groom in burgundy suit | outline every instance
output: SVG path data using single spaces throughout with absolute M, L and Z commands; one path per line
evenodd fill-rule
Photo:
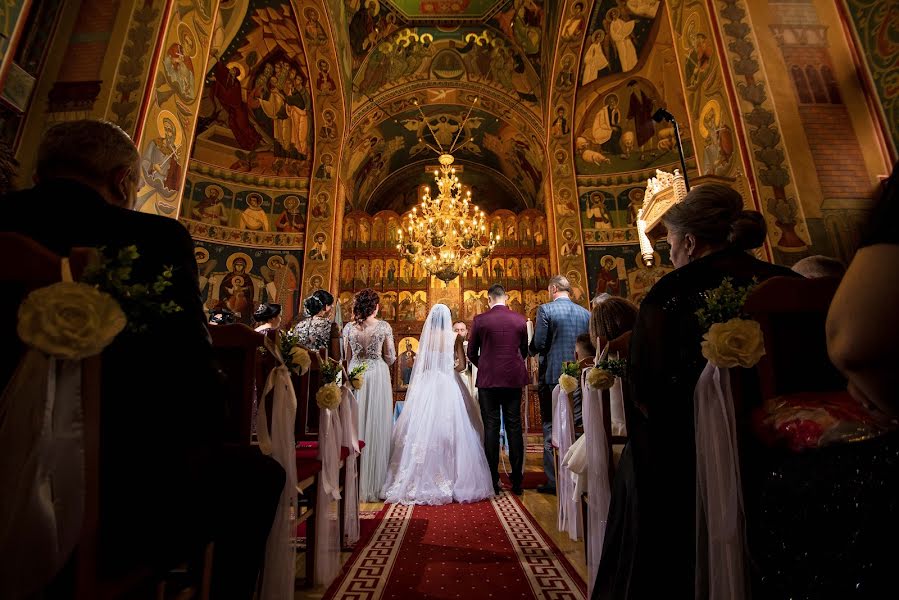
M 517 496 L 522 494 L 522 485 L 524 449 L 520 407 L 522 388 L 529 382 L 524 358 L 528 355 L 528 337 L 525 317 L 505 307 L 507 295 L 502 285 L 494 284 L 488 291 L 489 310 L 475 317 L 471 330 L 467 353 L 469 359 L 478 369 L 476 384 L 485 428 L 485 452 L 497 495 L 500 491 L 498 473 L 499 451 L 500 409 L 504 420 L 510 455 L 512 490 Z

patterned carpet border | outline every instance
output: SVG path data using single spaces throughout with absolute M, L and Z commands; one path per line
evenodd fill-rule
M 558 547 L 534 519 L 519 498 L 511 494 L 505 492 L 490 501 L 507 534 L 509 541 L 518 554 L 519 562 L 534 592 L 534 597 L 549 600 L 584 600 L 586 596 L 586 584 Z
M 368 600 L 381 597 L 395 563 L 413 512 L 413 506 L 395 504 L 385 506 L 383 518 L 368 539 L 360 539 L 353 552 L 340 573 L 322 598 L 349 598 L 361 600 Z

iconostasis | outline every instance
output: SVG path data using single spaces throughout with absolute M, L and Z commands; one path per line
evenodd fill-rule
M 393 211 L 381 211 L 372 216 L 360 211 L 350 213 L 344 218 L 339 286 L 339 299 L 345 320 L 350 318 L 354 293 L 370 287 L 381 295 L 379 317 L 392 324 L 398 357 L 394 369 L 394 385 L 398 392 L 407 387 L 423 323 L 432 305 L 440 302 L 449 306 L 454 321 L 465 321 L 469 326 L 476 315 L 488 310 L 487 289 L 496 282 L 506 287 L 511 309 L 533 319 L 539 305 L 549 301 L 547 286 L 551 275 L 546 216 L 538 210 L 529 209 L 516 214 L 506 208 L 489 213 L 491 231 L 502 238 L 494 252 L 480 267 L 462 275 L 446 284 L 400 257 L 396 248 L 401 216 Z M 582 298 L 586 291 L 578 284 L 575 294 Z

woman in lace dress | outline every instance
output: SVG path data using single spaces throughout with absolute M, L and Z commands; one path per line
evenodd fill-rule
M 304 300 L 304 306 L 307 318 L 299 322 L 295 327 L 295 331 L 299 336 L 299 343 L 305 348 L 318 351 L 327 350 L 328 356 L 340 360 L 340 332 L 338 326 L 330 319 L 334 304 L 334 296 L 325 290 L 318 290 Z
M 345 326 L 343 334 L 348 370 L 364 363 L 367 367 L 362 388 L 356 392 L 359 409 L 358 432 L 366 446 L 361 456 L 359 499 L 363 502 L 375 502 L 380 500 L 380 492 L 385 480 L 390 452 L 392 417 L 392 389 L 389 365 L 394 363 L 396 356 L 392 329 L 389 324 L 378 319 L 379 296 L 373 289 L 366 289 L 356 293 L 353 306 L 354 320 Z
M 479 410 L 463 383 L 456 375 L 456 370 L 464 369 L 466 363 L 462 348 L 462 339 L 453 331 L 450 311 L 446 305 L 436 304 L 431 310 L 423 329 L 404 408 L 394 429 L 390 462 L 382 496 L 390 503 L 441 505 L 453 502 L 474 502 L 493 496 L 493 483 L 483 446 L 483 429 L 478 428 L 480 421 Z

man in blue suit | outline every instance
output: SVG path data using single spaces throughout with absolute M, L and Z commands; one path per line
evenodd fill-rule
M 588 332 L 590 313 L 570 299 L 571 285 L 567 278 L 557 274 L 549 280 L 548 289 L 552 302 L 539 306 L 536 317 L 535 332 L 529 348 L 531 355 L 539 355 L 539 383 L 538 388 L 544 440 L 544 470 L 547 477 L 547 484 L 538 488 L 541 493 L 555 493 L 556 485 L 556 477 L 552 445 L 552 392 L 560 377 L 563 362 L 575 360 L 575 349 L 577 337 Z

